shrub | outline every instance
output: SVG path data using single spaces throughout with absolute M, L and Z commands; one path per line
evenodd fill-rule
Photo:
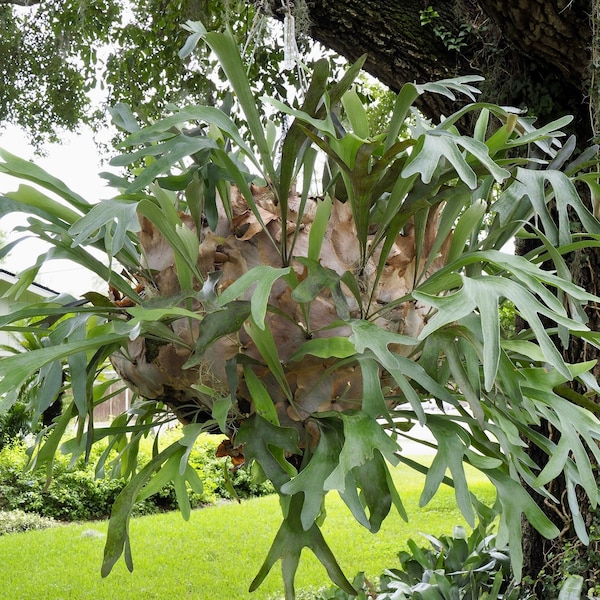
M 524 598 L 519 587 L 514 584 L 512 577 L 508 549 L 496 547 L 496 536 L 491 532 L 492 523 L 484 519 L 468 536 L 463 526 L 454 526 L 452 535 L 443 535 L 438 538 L 431 535 L 424 535 L 430 541 L 430 547 L 419 547 L 413 539 L 408 540 L 409 551 L 401 551 L 398 555 L 401 567 L 388 569 L 380 576 L 377 583 L 371 582 L 361 572 L 352 583 L 359 592 L 358 599 L 375 597 L 379 600 L 420 600 L 424 598 L 439 600 L 459 599 L 464 600 L 496 599 L 513 600 Z M 331 588 L 317 595 L 318 600 L 348 600 L 352 597 L 339 588 Z
M 31 432 L 30 416 L 25 404 L 22 402 L 16 402 L 9 411 L 0 414 L 0 449 L 10 444 L 12 441 L 22 439 L 25 434 Z
M 94 479 L 93 474 L 87 471 L 62 471 L 62 465 L 57 465 L 52 482 L 46 490 L 46 478 L 44 473 L 31 473 L 23 470 L 18 454 L 12 450 L 11 454 L 17 458 L 16 464 L 8 465 L 6 460 L 0 461 L 0 510 L 19 510 L 29 513 L 33 513 L 63 521 L 88 520 L 107 518 L 110 514 L 110 507 L 125 484 L 124 480 Z
M 398 552 L 401 569 L 393 568 L 387 569 L 375 581 L 370 581 L 362 572 L 353 579 L 353 586 L 358 592 L 357 596 L 352 596 L 338 587 L 313 592 L 305 591 L 302 597 L 314 600 L 367 600 L 373 598 L 383 600 L 539 600 L 531 591 L 530 582 L 526 581 L 521 585 L 516 585 L 512 572 L 508 547 L 498 547 L 490 512 L 487 518 L 483 516 L 478 526 L 468 536 L 463 526 L 454 526 L 452 535 L 443 535 L 438 538 L 431 535 L 424 535 L 430 541 L 430 547 L 419 547 L 413 539 L 406 541 L 410 551 Z M 544 587 L 544 598 L 557 598 L 561 600 L 572 600 L 581 598 L 584 580 L 582 576 L 564 569 L 549 587 Z M 589 588 L 587 597 L 594 598 L 591 594 L 596 588 Z
M 127 482 L 123 479 L 97 478 L 93 466 L 104 449 L 95 447 L 94 454 L 87 463 L 80 457 L 72 467 L 67 456 L 58 456 L 53 467 L 52 483 L 46 488 L 46 474 L 42 472 L 30 472 L 26 470 L 27 456 L 23 442 L 16 441 L 0 450 L 0 510 L 9 511 L 17 510 L 34 513 L 60 521 L 79 521 L 104 519 L 109 517 L 113 503 Z M 274 492 L 270 482 L 257 483 L 249 472 L 243 468 L 231 471 L 226 459 L 216 457 L 215 453 L 220 440 L 206 436 L 199 440 L 190 455 L 189 463 L 195 468 L 203 482 L 203 494 L 189 491 L 191 508 L 196 508 L 225 499 L 259 496 Z M 138 516 L 178 509 L 174 485 L 169 483 L 158 492 L 135 505 L 134 514 Z M 140 466 L 144 465 L 151 457 L 151 439 L 140 445 Z M 166 432 L 165 438 L 173 437 L 175 432 Z
M 19 510 L 13 510 L 9 511 L 0 511 L 0 535 L 4 535 L 14 533 L 32 530 L 46 529 L 57 525 L 56 520 L 31 513 L 29 513 Z

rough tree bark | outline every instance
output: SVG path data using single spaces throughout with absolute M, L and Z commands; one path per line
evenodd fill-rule
M 427 81 L 471 73 L 481 74 L 487 79 L 482 88 L 484 99 L 503 104 L 525 107 L 545 122 L 570 113 L 576 117 L 571 127 L 581 146 L 587 146 L 594 135 L 591 113 L 599 108 L 590 105 L 593 1 L 587 0 L 307 0 L 310 22 L 308 35 L 351 60 L 355 60 L 364 53 L 368 53 L 366 70 L 396 91 L 407 81 Z M 569 515 L 550 510 L 540 499 L 542 507 L 565 533 L 557 542 L 547 542 L 529 526 L 524 528 L 525 574 L 535 578 L 542 567 L 553 568 L 546 563 L 547 556 L 560 554 L 560 544 L 574 537 L 569 525 Z M 600 290 L 600 251 L 589 249 L 572 257 L 573 280 L 595 294 Z M 595 348 L 571 346 L 566 353 L 567 360 L 584 355 L 589 359 L 600 358 Z M 429 116 L 438 117 L 452 108 L 438 103 L 421 106 Z M 592 329 L 600 331 L 600 313 L 597 306 L 587 308 Z M 419 14 L 430 6 L 439 15 L 423 26 Z M 458 39 L 461 32 L 467 32 L 458 50 L 451 49 L 447 39 Z M 281 2 L 271 2 L 273 14 L 282 20 Z M 593 514 L 584 502 L 583 511 L 590 524 Z M 539 598 L 546 598 L 544 590 L 538 589 Z M 560 496 L 561 489 L 553 489 Z
M 413 0 L 307 0 L 310 22 L 308 35 L 351 60 L 355 60 L 364 53 L 368 54 L 365 70 L 396 91 L 407 81 L 430 81 L 460 74 L 479 73 L 487 79 L 483 92 L 487 98 L 499 103 L 525 106 L 546 119 L 573 113 L 577 119 L 575 128 L 586 140 L 591 134 L 588 103 L 590 48 L 592 29 L 590 23 L 591 0 Z M 439 14 L 427 24 L 421 25 L 420 13 L 430 7 Z M 281 20 L 284 15 L 280 0 L 271 0 L 272 14 Z M 437 104 L 422 107 L 431 116 L 438 115 L 448 107 Z M 461 31 L 467 32 L 458 51 L 448 47 Z M 441 38 L 448 34 L 450 42 Z

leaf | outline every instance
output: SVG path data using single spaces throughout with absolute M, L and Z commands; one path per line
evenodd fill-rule
M 361 465 L 356 467 L 348 474 L 345 489 L 340 495 L 359 523 L 366 527 L 372 533 L 377 533 L 380 529 L 383 521 L 389 513 L 392 505 L 392 493 L 390 488 L 395 488 L 384 459 L 377 450 L 373 454 L 373 458 Z M 359 497 L 358 489 L 362 490 Z M 368 509 L 368 516 L 364 509 Z
M 389 350 L 389 345 L 412 346 L 417 345 L 417 340 L 410 337 L 387 331 L 378 326 L 374 323 L 363 320 L 352 320 L 349 322 L 353 332 L 348 340 L 355 345 L 357 353 L 362 354 L 368 349 L 372 350 L 380 364 L 389 371 L 401 369 L 401 364 L 399 356 Z
M 172 455 L 181 450 L 179 443 L 175 442 L 153 458 L 147 464 L 140 472 L 131 479 L 116 499 L 111 512 L 111 516 L 108 527 L 107 538 L 101 572 L 102 577 L 108 576 L 117 560 L 125 551 L 125 561 L 129 571 L 133 571 L 133 564 L 129 536 L 129 522 L 132 510 L 140 491 L 154 472 L 158 470 Z
M 410 108 L 417 98 L 425 92 L 441 94 L 454 101 L 455 97 L 454 91 L 464 94 L 473 100 L 476 100 L 474 94 L 480 93 L 479 89 L 470 85 L 470 83 L 484 80 L 479 76 L 469 75 L 422 84 L 407 83 L 403 85 L 396 99 L 389 126 L 385 146 L 386 152 L 396 141 L 400 131 L 406 120 Z
M 173 302 L 173 298 L 168 298 L 169 305 L 165 307 L 159 307 L 153 308 L 151 303 L 150 307 L 140 306 L 136 306 L 127 309 L 127 313 L 134 317 L 137 321 L 150 323 L 160 321 L 167 319 L 180 318 L 184 318 L 197 320 L 201 320 L 206 317 L 201 313 L 194 312 L 178 306 L 172 306 Z
M 385 400 L 382 389 L 381 376 L 380 368 L 374 360 L 362 356 L 359 360 L 363 382 L 363 394 L 361 407 L 363 412 L 374 419 L 385 417 L 392 422 Z
M 61 360 L 48 364 L 39 371 L 38 375 L 39 379 L 43 381 L 43 385 L 34 390 L 34 399 L 33 406 L 34 414 L 31 421 L 36 423 L 41 416 L 57 398 L 63 383 L 63 366 Z
M 346 337 L 342 337 L 334 336 L 335 337 L 315 338 L 309 339 L 300 346 L 289 358 L 290 361 L 299 361 L 308 354 L 321 358 L 347 358 L 355 354 L 355 347 Z
M 295 288 L 292 293 L 292 299 L 300 303 L 310 303 L 317 297 L 323 288 L 330 290 L 338 313 L 342 319 L 349 319 L 349 313 L 348 302 L 341 288 L 341 283 L 342 277 L 331 269 L 324 267 L 317 261 L 298 257 L 297 261 L 304 265 L 307 271 L 306 277 Z
M 199 243 L 197 235 L 189 228 L 185 224 L 181 223 L 176 225 L 175 231 L 181 242 L 184 253 L 188 263 L 193 264 L 197 263 L 199 254 Z M 189 287 L 182 284 L 182 288 L 192 287 L 190 282 Z M 179 269 L 178 271 L 178 276 L 180 276 Z
M 521 519 L 523 512 L 530 524 L 546 538 L 551 539 L 559 535 L 559 530 L 549 519 L 526 491 L 520 482 L 513 480 L 509 475 L 498 469 L 484 471 L 496 488 L 498 500 L 502 507 L 500 514 L 500 521 L 498 533 L 497 544 L 501 546 L 508 544 L 511 550 L 510 556 L 514 574 L 517 582 L 521 580 L 523 557 L 521 530 Z
M 309 233 L 309 237 L 307 258 L 314 261 L 319 261 L 322 244 L 324 239 L 332 208 L 332 200 L 328 193 L 323 200 L 317 202 L 317 209 Z
M 229 303 L 223 308 L 207 314 L 201 322 L 195 348 L 193 353 L 183 366 L 184 369 L 194 366 L 200 362 L 204 353 L 213 343 L 222 337 L 239 332 L 250 315 L 250 303 L 245 301 L 234 301 Z
M 580 575 L 568 575 L 564 581 L 559 593 L 558 600 L 581 600 L 581 595 L 583 590 L 584 578 Z
M 288 244 L 286 236 L 282 237 L 282 256 L 285 262 L 289 262 L 294 254 L 294 250 L 299 236 L 305 228 L 303 221 L 306 210 L 306 206 L 313 176 L 315 169 L 315 164 L 318 154 L 316 149 L 308 146 L 308 143 L 303 153 L 299 167 L 302 169 L 302 190 L 294 224 L 294 231 L 291 243 Z M 310 228 L 307 256 L 311 258 L 311 239 L 311 234 L 316 220 L 322 220 L 322 216 L 318 216 L 319 210 L 319 204 L 317 204 L 317 210 Z M 312 244 L 321 244 L 324 238 L 324 232 L 323 237 L 320 241 L 315 241 Z M 288 220 L 288 212 L 286 207 L 285 213 Z M 283 206 L 281 206 L 281 214 L 284 214 Z
M 352 414 L 339 413 L 344 426 L 344 445 L 339 456 L 339 464 L 325 481 L 325 490 L 336 489 L 343 493 L 346 488 L 346 476 L 353 468 L 361 466 L 373 458 L 373 452 L 377 449 L 392 465 L 397 465 L 400 459 L 395 455 L 400 449 L 396 442 L 391 439 L 378 422 L 362 412 Z
M 281 558 L 283 576 L 285 588 L 286 600 L 291 600 L 295 597 L 294 580 L 303 547 L 309 547 L 326 569 L 332 581 L 346 592 L 356 596 L 356 592 L 343 573 L 317 525 L 313 524 L 306 532 L 301 526 L 300 517 L 302 501 L 302 495 L 298 494 L 291 499 L 289 511 L 276 535 L 270 550 L 259 572 L 251 584 L 249 590 L 251 592 L 255 591 L 263 581 L 276 561 Z
M 54 424 L 49 434 L 45 432 L 41 432 L 46 436 L 44 440 L 43 445 L 39 446 L 39 438 L 38 441 L 37 451 L 29 461 L 28 467 L 39 469 L 45 466 L 46 470 L 47 482 L 49 483 L 52 477 L 54 460 L 58 452 L 58 449 L 63 439 L 68 426 L 75 413 L 73 401 L 67 405 L 62 414 Z M 2 408 L 0 406 L 0 413 Z
M 191 167 L 180 174 L 176 175 L 170 175 L 156 178 L 156 182 L 162 189 L 173 191 L 179 191 L 186 190 L 191 183 L 195 180 L 195 175 L 199 169 L 198 165 L 192 165 Z
M 266 328 L 261 330 L 250 318 L 245 324 L 245 330 L 252 340 L 272 374 L 289 401 L 292 402 L 293 396 L 279 357 L 279 352 L 272 333 L 270 329 Z
M 380 263 L 378 267 L 379 273 L 383 270 L 385 263 L 398 234 L 415 213 L 424 208 L 429 208 L 429 203 L 424 199 L 411 202 L 409 194 L 413 187 L 418 176 L 418 173 L 407 179 L 399 176 L 393 186 L 390 195 L 386 198 L 385 211 L 380 220 L 379 225 L 379 230 L 375 235 L 373 242 L 373 247 L 377 247 L 381 239 L 385 237 L 386 241 L 381 253 Z
M 237 279 L 218 296 L 218 304 L 222 306 L 226 305 L 236 298 L 241 296 L 254 286 L 250 298 L 251 314 L 257 326 L 264 331 L 265 327 L 265 317 L 272 288 L 275 282 L 279 279 L 290 273 L 291 268 L 275 268 L 270 266 L 262 265 L 253 268 Z
M 269 395 L 267 390 L 263 384 L 248 365 L 244 365 L 243 369 L 244 373 L 244 379 L 253 402 L 256 414 L 257 414 L 273 424 L 279 427 L 279 421 L 275 407 Z
M 181 458 L 185 451 L 183 447 L 175 452 L 166 460 L 162 466 L 148 481 L 142 488 L 136 497 L 135 502 L 140 502 L 161 491 L 169 482 L 173 481 L 177 478 L 179 470 Z
M 175 131 L 188 122 L 203 122 L 214 125 L 224 134 L 235 142 L 237 146 L 241 148 L 244 153 L 252 154 L 250 150 L 245 143 L 237 127 L 231 118 L 218 108 L 209 106 L 190 105 L 177 110 L 174 114 L 164 118 L 159 121 L 136 132 L 126 138 L 121 145 L 125 147 L 132 146 L 146 146 L 145 150 L 140 148 L 139 154 L 122 155 L 112 160 L 112 164 L 128 165 L 133 161 L 147 155 L 162 154 L 161 145 L 154 143 L 173 138 Z M 209 148 L 215 145 L 214 139 L 212 144 L 207 143 Z
M 338 464 L 338 458 L 343 446 L 344 441 L 342 424 L 338 418 L 332 417 L 324 417 L 315 420 L 320 433 L 318 444 L 313 453 L 307 466 L 288 482 L 282 485 L 280 493 L 293 496 L 303 492 L 304 498 L 300 518 L 304 531 L 308 530 L 315 522 L 322 509 L 322 504 L 326 493 L 324 482 Z
M 410 107 L 419 96 L 420 92 L 416 85 L 412 83 L 407 83 L 402 86 L 396 98 L 389 125 L 384 147 L 385 152 L 396 143 L 401 129 L 405 123 Z
M 565 485 L 567 493 L 567 500 L 572 517 L 574 530 L 577 536 L 582 543 L 588 545 L 590 540 L 586 524 L 580 510 L 579 501 L 576 490 L 576 485 L 579 483 L 577 475 L 572 472 L 571 464 L 567 462 L 565 470 L 566 475 L 565 480 Z
M 543 225 L 544 233 L 555 246 L 565 245 L 571 242 L 569 206 L 575 211 L 585 230 L 591 233 L 598 233 L 600 229 L 598 222 L 583 203 L 571 179 L 562 172 L 546 170 L 535 170 L 518 168 L 515 182 L 504 192 L 505 200 L 501 197 L 498 202 L 498 209 L 502 209 L 500 213 L 504 218 L 502 222 L 506 222 L 507 212 L 504 206 L 510 209 L 523 200 L 527 199 L 534 213 L 537 214 Z M 558 219 L 558 226 L 549 211 L 548 202 L 554 198 Z
M 423 136 L 411 155 L 411 158 L 402 172 L 402 177 L 407 178 L 417 173 L 421 173 L 421 178 L 424 183 L 430 183 L 441 159 L 446 158 L 454 168 L 459 178 L 472 189 L 476 189 L 478 180 L 476 175 L 459 148 L 460 145 L 478 160 L 499 183 L 510 176 L 510 172 L 499 166 L 490 158 L 487 146 L 481 142 L 464 136 L 459 136 L 443 131 L 436 131 Z
M 179 58 L 183 60 L 189 56 L 194 50 L 198 43 L 202 38 L 202 33 L 198 32 L 193 32 L 187 38 L 185 43 L 180 50 L 178 54 Z M 188 26 L 182 24 L 182 28 L 190 30 Z
M 109 346 L 113 345 L 117 346 L 127 339 L 127 334 L 112 332 L 103 335 L 47 347 L 30 351 L 19 355 L 0 358 L 0 395 L 8 394 L 12 397 L 29 377 L 45 365 L 78 352 L 93 351 L 104 345 Z M 7 401 L 6 397 L 0 404 L 0 411 L 5 409 Z
M 305 129 L 305 133 L 310 135 L 311 139 L 318 136 L 313 131 L 328 135 L 335 139 L 337 132 L 333 121 L 329 115 L 323 118 L 314 117 L 302 110 L 295 109 L 284 103 L 274 98 L 267 97 L 263 97 L 263 101 L 271 105 L 277 110 L 290 115 L 296 119 L 311 126 L 311 129 Z
M 118 102 L 113 107 L 108 107 L 108 111 L 112 117 L 112 121 L 115 126 L 129 133 L 132 133 L 140 129 L 138 122 L 129 105 L 122 102 Z
M 185 266 L 190 272 L 199 282 L 203 282 L 203 278 L 198 269 L 196 262 L 191 259 L 189 249 L 189 241 L 183 241 L 177 232 L 177 225 L 181 225 L 181 222 L 175 223 L 169 221 L 168 214 L 152 201 L 148 200 L 142 200 L 138 205 L 138 212 L 149 220 L 160 233 L 167 242 L 173 252 L 176 259 L 179 258 Z M 182 268 L 178 266 L 178 271 Z
M 87 242 L 97 234 L 103 227 L 108 226 L 111 234 L 111 246 L 107 248 L 114 256 L 124 247 L 129 232 L 136 233 L 141 229 L 137 214 L 137 201 L 121 198 L 105 200 L 94 206 L 86 215 L 75 222 L 69 229 L 69 235 L 73 236 L 72 247 L 77 246 Z
M 185 521 L 189 520 L 191 513 L 191 507 L 189 499 L 189 495 L 187 489 L 185 479 L 179 475 L 173 480 L 173 484 L 176 496 L 178 507 L 182 516 Z
M 201 423 L 190 423 L 183 426 L 182 431 L 182 436 L 177 442 L 186 449 L 181 458 L 178 473 L 180 475 L 184 475 L 188 465 L 188 461 L 198 436 L 204 431 L 204 425 Z
M 32 223 L 31 218 L 29 230 L 40 239 L 54 246 L 46 254 L 41 256 L 38 260 L 65 259 L 73 262 L 85 268 L 90 272 L 95 274 L 114 287 L 125 296 L 136 302 L 140 301 L 138 294 L 132 289 L 130 281 L 126 280 L 121 274 L 113 270 L 106 260 L 100 260 L 80 246 L 75 248 L 71 247 L 71 241 L 67 233 L 58 236 L 49 234 L 47 225 L 40 223 Z M 141 258 L 129 242 L 118 257 L 119 261 L 126 266 L 139 265 Z
M 590 452 L 597 462 L 600 458 L 600 450 L 597 444 L 597 418 L 588 411 L 570 402 L 566 401 L 553 391 L 552 381 L 557 379 L 556 372 L 542 376 L 542 369 L 528 369 L 526 383 L 527 387 L 523 386 L 523 393 L 535 400 L 539 414 L 548 420 L 561 434 L 557 444 L 552 444 L 549 461 L 531 485 L 541 487 L 568 469 L 574 469 L 577 476 L 577 482 L 585 491 L 591 504 L 595 505 L 598 501 L 598 489 L 590 458 Z M 538 377 L 533 377 L 533 371 L 538 371 Z M 587 448 L 583 446 L 582 439 L 586 444 Z M 545 379 L 543 383 L 538 380 Z
M 247 171 L 241 170 L 239 166 L 232 159 L 227 153 L 221 150 L 217 150 L 213 153 L 215 162 L 222 168 L 226 170 L 229 176 L 237 186 L 251 210 L 261 228 L 261 232 L 266 235 L 278 252 L 280 251 L 279 247 L 269 232 L 262 217 L 261 210 L 257 205 L 248 182 L 253 180 L 255 177 L 250 175 Z M 231 217 L 231 206 L 227 196 L 222 194 L 221 188 L 219 188 L 226 213 Z M 282 239 L 287 239 L 284 235 Z
M 450 264 L 459 258 L 463 253 L 465 249 L 465 244 L 474 231 L 480 231 L 480 224 L 486 213 L 487 207 L 485 202 L 482 200 L 472 204 L 462 213 L 455 226 L 452 234 L 450 250 L 448 251 L 447 264 Z
M 412 295 L 418 300 L 435 307 L 438 311 L 420 333 L 419 339 L 424 339 L 442 326 L 461 320 L 478 309 L 480 314 L 482 331 L 488 336 L 483 339 L 486 360 L 485 371 L 485 387 L 489 391 L 493 385 L 499 358 L 499 313 L 493 308 L 494 298 L 507 298 L 513 302 L 530 327 L 544 353 L 545 359 L 563 375 L 570 378 L 570 373 L 555 345 L 550 338 L 538 315 L 543 315 L 573 330 L 581 330 L 581 324 L 564 316 L 565 312 L 563 306 L 555 304 L 556 297 L 548 298 L 548 290 L 532 278 L 528 280 L 529 288 L 508 278 L 491 276 L 468 278 L 461 276 L 464 285 L 462 289 L 444 297 L 434 297 L 415 290 Z M 534 294 L 538 293 L 553 303 L 551 309 L 540 303 Z
M 485 142 L 485 140 L 489 124 L 490 111 L 486 108 L 482 108 L 474 128 L 473 134 L 473 138 L 481 142 Z
M 370 130 L 368 118 L 362 101 L 354 88 L 350 88 L 342 97 L 342 104 L 352 127 L 354 133 L 359 137 L 365 139 L 369 138 L 370 134 Z
M 71 390 L 78 413 L 82 416 L 88 414 L 88 375 L 87 373 L 88 361 L 86 352 L 77 352 L 70 354 L 67 358 L 71 380 Z M 76 318 L 72 318 L 70 324 L 71 331 L 63 337 L 64 342 L 75 342 L 84 341 L 86 336 L 87 322 Z M 60 326 L 53 334 L 61 332 Z M 92 410 L 90 406 L 90 419 Z
M 63 182 L 57 178 L 51 175 L 31 161 L 20 158 L 3 149 L 0 149 L 0 157 L 5 161 L 0 164 L 0 171 L 18 178 L 27 180 L 37 184 L 55 193 L 68 202 L 71 206 L 84 213 L 90 208 L 91 204 L 78 194 L 74 192 Z M 49 200 L 49 205 L 54 212 L 61 205 L 52 200 Z M 65 215 L 69 214 L 69 209 L 63 206 L 62 209 Z M 74 222 L 69 219 L 64 219 L 69 223 Z M 32 189 L 28 186 L 22 186 Z
M 296 472 L 292 465 L 285 460 L 284 453 L 297 454 L 301 453 L 297 445 L 298 437 L 296 430 L 292 428 L 284 428 L 276 425 L 256 414 L 244 421 L 235 439 L 236 445 L 245 444 L 244 453 L 247 461 L 255 460 L 261 467 L 278 492 L 281 488 Z
M 279 179 L 273 183 L 278 186 L 278 194 L 280 201 L 282 221 L 286 222 L 288 211 L 288 195 L 292 181 L 297 175 L 296 171 L 302 162 L 305 182 L 303 189 L 303 201 L 310 188 L 310 178 L 314 170 L 314 161 L 316 157 L 316 151 L 309 149 L 303 129 L 298 121 L 294 120 L 283 140 L 281 148 L 281 158 L 279 168 Z M 312 76 L 308 89 L 305 94 L 302 110 L 307 113 L 314 115 L 319 108 L 326 89 L 327 79 L 329 72 L 329 62 L 325 59 L 319 59 L 314 66 Z M 298 220 L 295 235 L 299 232 L 301 216 L 303 212 L 302 207 L 298 212 Z M 287 252 L 283 252 L 284 260 L 288 260 Z M 286 244 L 287 240 L 283 236 L 281 244 Z M 293 252 L 290 247 L 289 252 Z
M 112 165 L 131 164 L 143 156 L 161 154 L 160 158 L 156 159 L 137 176 L 124 192 L 130 194 L 142 190 L 152 183 L 158 176 L 168 172 L 173 166 L 178 165 L 181 160 L 203 150 L 209 150 L 216 147 L 215 141 L 207 137 L 192 137 L 181 134 L 150 148 L 143 148 L 134 153 L 124 155 L 111 161 Z
M 4 193 L 4 197 L 16 202 L 27 207 L 21 210 L 26 211 L 29 209 L 33 209 L 34 214 L 38 214 L 54 223 L 59 223 L 63 222 L 69 225 L 73 224 L 80 218 L 79 214 L 43 193 L 36 188 L 23 184 L 21 184 L 17 191 Z
M 474 416 L 482 428 L 484 424 L 484 414 L 480 398 L 481 396 L 479 386 L 479 373 L 476 373 L 476 378 L 470 377 L 465 369 L 473 368 L 477 369 L 479 365 L 479 361 L 471 345 L 460 344 L 461 340 L 456 341 L 452 335 L 448 335 L 446 339 L 447 345 L 445 350 L 446 358 L 449 367 L 453 378 L 459 390 L 463 395 L 468 404 Z M 474 359 L 477 363 L 472 364 Z
M 539 128 L 535 128 L 527 119 L 520 119 L 519 124 L 522 128 L 523 132 L 520 136 L 512 139 L 509 145 L 516 146 L 520 146 L 535 143 L 541 147 L 546 153 L 551 154 L 551 145 L 546 142 L 549 138 L 551 143 L 556 141 L 556 137 L 564 137 L 565 133 L 560 130 L 573 121 L 573 115 L 566 115 Z
M 277 181 L 277 174 L 272 159 L 255 99 L 256 95 L 251 89 L 246 70 L 242 62 L 237 44 L 229 27 L 223 33 L 209 32 L 202 32 L 202 37 L 217 56 L 221 67 L 225 73 L 228 81 L 235 93 L 240 106 L 246 118 L 246 125 L 259 152 L 263 168 L 267 179 L 271 181 Z
M 222 433 L 227 433 L 227 420 L 229 413 L 229 411 L 233 405 L 231 395 L 224 397 L 219 396 L 213 389 L 214 396 L 213 398 L 211 415 L 218 425 Z
M 474 528 L 475 517 L 472 505 L 470 492 L 463 465 L 463 457 L 471 444 L 468 434 L 461 426 L 446 419 L 433 415 L 428 416 L 427 425 L 438 443 L 438 450 L 427 473 L 426 479 L 419 503 L 421 507 L 425 506 L 433 497 L 443 480 L 447 469 L 449 469 L 452 477 L 457 503 L 465 519 Z
M 452 100 L 456 99 L 454 91 L 468 96 L 471 100 L 475 101 L 475 94 L 479 94 L 481 90 L 469 84 L 476 82 L 481 82 L 485 79 L 478 75 L 465 75 L 452 78 L 444 79 L 433 82 L 427 82 L 423 84 L 419 84 L 415 85 L 417 91 L 421 94 L 425 92 L 440 94 Z

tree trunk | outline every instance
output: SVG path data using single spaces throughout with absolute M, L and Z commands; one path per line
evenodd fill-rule
M 562 578 L 566 572 L 582 575 L 586 582 L 585 590 L 599 581 L 598 560 L 600 538 L 597 533 L 600 515 L 596 509 L 592 508 L 584 493 L 579 493 L 579 505 L 583 520 L 590 534 L 591 543 L 589 547 L 580 542 L 574 530 L 572 518 L 565 501 L 559 506 L 551 504 L 540 499 L 539 504 L 561 531 L 561 535 L 556 540 L 546 540 L 534 529 L 527 522 L 523 521 L 524 573 L 536 580 L 535 591 L 540 599 L 548 597 L 548 588 L 553 585 L 560 586 Z M 570 268 L 574 283 L 594 294 L 599 293 L 600 255 L 600 248 L 588 248 L 575 252 L 570 258 Z M 571 338 L 569 346 L 564 352 L 565 360 L 569 363 L 600 358 L 599 351 L 583 340 Z M 588 325 L 592 331 L 600 331 L 600 311 L 598 305 L 590 305 L 585 309 L 589 319 Z M 560 478 L 551 483 L 551 493 L 563 501 L 566 493 L 564 483 Z M 535 449 L 529 453 L 539 465 L 544 465 L 547 457 L 536 455 Z M 546 436 L 551 437 L 554 433 L 543 423 L 541 429 Z M 600 380 L 600 361 L 593 370 L 596 379 Z M 600 405 L 600 398 L 595 397 L 594 401 Z

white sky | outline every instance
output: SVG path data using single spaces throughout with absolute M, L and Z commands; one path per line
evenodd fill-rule
M 96 202 L 103 198 L 113 196 L 115 192 L 98 176 L 99 172 L 109 170 L 108 164 L 102 164 L 101 157 L 90 132 L 86 131 L 78 135 L 65 133 L 62 144 L 45 145 L 46 156 L 36 156 L 32 147 L 27 144 L 25 134 L 16 127 L 10 126 L 0 132 L 0 147 L 22 158 L 30 160 L 64 182 L 72 189 L 90 202 Z M 44 265 L 36 282 L 60 292 L 70 293 L 76 296 L 93 289 L 103 293 L 107 292 L 99 278 L 86 269 L 68 261 L 54 260 Z M 43 243 L 26 240 L 17 246 L 9 256 L 1 263 L 0 267 L 13 272 L 17 272 L 33 264 L 37 258 L 46 248 Z M 7 234 L 7 242 L 24 235 L 13 231 L 16 226 L 26 224 L 26 215 L 14 213 L 0 219 L 0 230 Z M 0 173 L 0 194 L 16 190 L 21 183 L 31 184 Z

